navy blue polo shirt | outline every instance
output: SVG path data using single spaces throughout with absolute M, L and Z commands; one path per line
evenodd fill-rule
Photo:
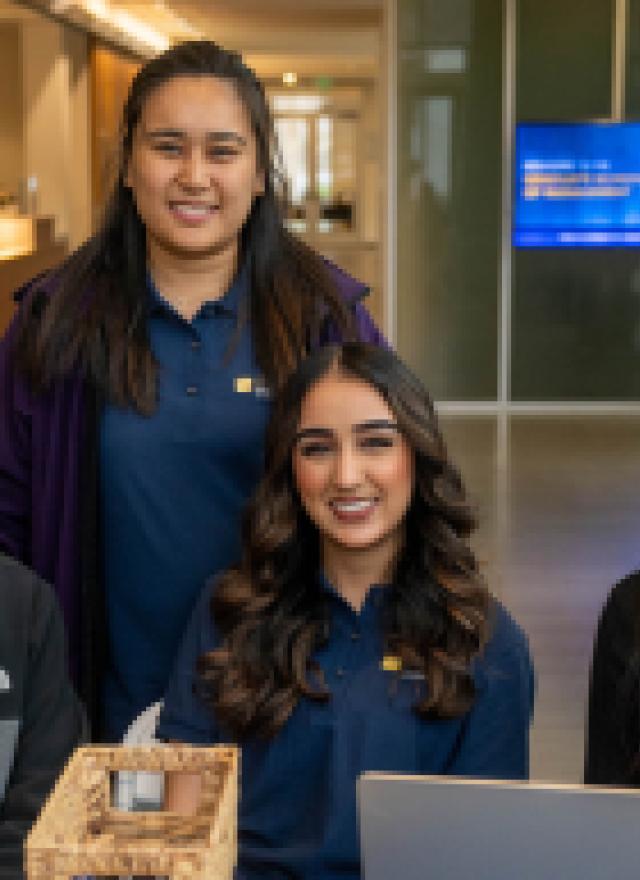
M 239 880 L 291 879 L 330 880 L 360 877 L 356 808 L 356 780 L 365 770 L 520 779 L 528 775 L 528 735 L 533 695 L 532 670 L 526 638 L 502 606 L 495 603 L 492 622 L 493 632 L 482 658 L 473 665 L 477 694 L 473 708 L 460 719 L 428 721 L 419 718 L 412 707 L 424 688 L 424 680 L 414 674 L 393 671 L 384 656 L 381 617 L 386 588 L 374 586 L 358 614 L 326 583 L 321 584 L 329 596 L 331 620 L 329 642 L 316 656 L 332 694 L 329 702 L 319 703 L 303 697 L 283 728 L 269 741 L 252 739 L 242 742 L 239 818 Z M 158 731 L 161 738 L 199 744 L 229 742 L 211 712 L 193 691 L 196 658 L 216 645 L 216 636 L 209 612 L 210 587 L 197 606 L 184 639 L 168 689 Z
M 269 406 L 255 361 L 250 329 L 246 324 L 236 341 L 238 308 L 248 293 L 248 273 L 244 268 L 223 298 L 203 305 L 191 321 L 183 319 L 151 285 L 150 344 L 159 364 L 159 401 L 151 417 L 108 405 L 102 418 L 100 444 L 104 558 L 109 654 L 104 696 L 105 734 L 109 740 L 118 740 L 129 723 L 143 708 L 162 697 L 179 642 L 193 607 L 208 577 L 235 561 L 239 548 L 239 522 L 242 508 L 260 476 L 263 458 L 263 438 Z

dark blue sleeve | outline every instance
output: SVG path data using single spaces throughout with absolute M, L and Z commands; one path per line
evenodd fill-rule
M 208 583 L 197 603 L 182 640 L 164 698 L 164 705 L 160 716 L 156 734 L 159 739 L 172 740 L 192 744 L 211 744 L 221 741 L 212 711 L 194 691 L 194 686 L 196 679 L 196 664 L 199 657 L 215 647 L 216 639 L 210 609 L 212 585 Z
M 527 779 L 529 774 L 529 729 L 532 716 L 534 692 L 534 674 L 526 636 L 502 606 L 496 602 L 493 607 L 491 622 L 492 634 L 475 668 L 476 699 L 464 722 L 457 751 L 447 773 L 453 775 L 506 779 Z

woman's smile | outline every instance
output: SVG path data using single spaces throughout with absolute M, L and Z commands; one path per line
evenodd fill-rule
M 329 374 L 312 387 L 302 404 L 293 461 L 296 485 L 303 506 L 319 531 L 321 543 L 331 543 L 336 552 L 368 549 L 388 544 L 390 557 L 396 552 L 403 530 L 403 521 L 413 492 L 413 453 L 396 423 L 395 417 L 388 404 L 375 388 L 358 379 L 338 374 Z

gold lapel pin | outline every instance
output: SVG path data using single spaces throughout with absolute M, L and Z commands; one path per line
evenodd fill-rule
M 234 380 L 234 389 L 236 393 L 250 393 L 252 390 L 252 377 L 236 377 Z
M 383 671 L 388 672 L 400 672 L 402 669 L 402 660 L 399 656 L 393 655 L 384 655 L 380 664 Z

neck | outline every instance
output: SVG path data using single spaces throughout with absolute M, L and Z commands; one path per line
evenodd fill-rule
M 236 239 L 234 243 L 215 253 L 189 258 L 170 252 L 153 242 L 148 243 L 148 267 L 155 286 L 164 298 L 171 303 L 177 312 L 189 320 L 196 314 L 204 302 L 220 299 L 229 288 L 236 274 L 238 266 L 238 243 Z
M 401 542 L 396 535 L 390 538 L 373 547 L 362 548 L 348 548 L 329 541 L 324 542 L 321 553 L 324 573 L 328 580 L 345 601 L 359 612 L 371 587 L 376 584 L 387 584 L 392 579 Z

